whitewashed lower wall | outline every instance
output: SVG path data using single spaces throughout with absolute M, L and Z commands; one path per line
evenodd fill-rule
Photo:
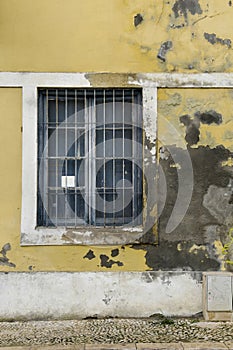
M 157 313 L 172 316 L 184 316 L 193 315 L 202 311 L 202 286 L 201 279 L 203 275 L 199 272 L 95 272 L 82 272 L 78 273 L 56 272 L 10 273 L 0 273 L 1 296 L 0 301 L 0 320 L 41 319 L 83 318 L 92 316 L 103 317 L 148 317 Z

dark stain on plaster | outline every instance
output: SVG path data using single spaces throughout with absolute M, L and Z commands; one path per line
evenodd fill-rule
M 144 245 L 138 246 L 133 246 L 134 249 L 142 249 L 146 251 L 145 257 L 147 266 L 151 268 L 155 271 L 161 270 L 166 271 L 170 270 L 170 271 L 179 269 L 185 271 L 193 270 L 206 271 L 218 270 L 220 266 L 219 262 L 210 257 L 208 253 L 206 255 L 206 250 L 201 249 L 191 253 L 189 252 L 193 245 L 193 242 L 184 242 L 180 243 L 179 241 L 171 242 L 164 240 L 160 242 L 159 246 Z M 179 251 L 177 248 L 178 244 L 182 244 L 182 250 Z
M 111 256 L 114 257 L 118 256 L 119 254 L 119 250 L 117 247 L 115 250 L 114 248 L 111 252 Z
M 115 264 L 119 266 L 123 266 L 123 263 L 119 261 L 115 261 L 111 259 L 106 255 L 102 255 L 104 254 L 100 255 L 101 265 L 101 267 L 112 268 L 113 265 Z
M 167 42 L 163 42 L 160 47 L 157 57 L 159 59 L 163 61 L 164 63 L 166 60 L 166 55 L 169 50 L 172 49 L 173 46 L 172 41 L 165 41 Z
M 7 258 L 7 252 L 11 250 L 11 246 L 10 243 L 6 243 L 2 248 L 0 252 L 0 253 L 2 256 L 0 258 L 0 265 L 11 267 L 15 268 L 16 266 L 15 264 L 9 261 L 9 258 Z
M 202 14 L 202 10 L 199 3 L 199 0 L 177 0 L 172 8 L 172 9 L 176 18 L 181 16 L 185 16 L 184 17 L 187 22 L 188 12 L 189 12 L 193 15 L 198 14 Z
M 226 161 L 231 155 L 231 152 L 222 145 L 212 148 L 208 146 L 200 146 L 197 148 L 189 148 L 187 150 L 174 146 L 168 146 L 171 154 L 175 154 L 181 159 L 180 165 L 183 172 L 183 181 L 181 185 L 185 187 L 185 182 L 189 181 L 185 174 L 187 168 L 183 154 L 188 151 L 192 162 L 194 181 L 192 199 L 185 216 L 177 228 L 170 233 L 166 233 L 166 227 L 177 199 L 178 187 L 178 180 L 177 169 L 173 167 L 174 162 L 170 154 L 167 150 L 168 157 L 159 161 L 165 175 L 168 188 L 165 206 L 160 217 L 158 222 L 159 242 L 158 246 L 146 244 L 133 245 L 133 249 L 143 249 L 146 253 L 145 257 L 147 266 L 155 270 L 183 270 L 206 271 L 218 270 L 220 266 L 219 256 L 215 249 L 214 242 L 219 239 L 225 245 L 226 233 L 226 225 L 215 215 L 207 207 L 205 198 L 210 188 L 215 187 L 225 193 L 225 189 L 233 177 L 233 173 L 226 169 L 228 167 L 222 167 L 222 162 Z M 215 196 L 211 195 L 211 208 L 219 208 L 219 195 Z M 229 207 L 221 205 L 221 217 L 226 217 Z M 158 207 L 161 194 L 159 191 L 160 187 L 158 183 Z
M 134 26 L 136 27 L 140 24 L 141 24 L 143 20 L 143 16 L 139 13 L 138 14 L 134 16 Z
M 228 47 L 229 48 L 231 48 L 231 39 L 226 39 L 218 38 L 215 33 L 211 33 L 211 34 L 205 32 L 204 34 L 204 38 L 210 43 L 213 45 L 217 43 L 221 43 L 219 44 L 224 45 Z
M 91 260 L 95 258 L 96 257 L 93 251 L 91 250 L 89 250 L 85 256 L 82 258 L 85 258 Z
M 213 110 L 209 110 L 211 111 L 202 112 L 204 113 L 199 112 L 195 113 L 195 117 L 197 117 L 200 121 L 203 124 L 207 124 L 209 125 L 214 123 L 218 125 L 220 125 L 221 124 L 223 119 L 222 120 L 222 115 Z
M 230 0 L 228 3 L 231 8 L 232 5 L 232 1 Z
M 180 117 L 180 122 L 184 124 L 185 127 L 186 125 L 186 134 L 185 139 L 188 145 L 190 146 L 198 143 L 199 141 L 200 130 L 199 132 L 200 125 L 200 121 L 196 118 L 192 119 L 189 115 L 184 115 Z
M 231 153 L 229 150 L 222 146 L 218 146 L 215 148 L 211 148 L 208 146 L 200 146 L 197 148 L 188 148 L 188 150 L 182 149 L 171 145 L 170 149 L 173 155 L 175 152 L 181 160 L 180 165 L 183 170 L 184 177 L 182 186 L 185 186 L 185 181 L 190 180 L 185 178 L 186 165 L 184 160 L 183 164 L 182 161 L 185 157 L 181 155 L 186 152 L 189 152 L 192 163 L 194 182 L 192 197 L 189 207 L 183 220 L 177 228 L 171 234 L 166 234 L 165 231 L 167 223 L 175 203 L 178 191 L 178 184 L 177 169 L 170 166 L 175 163 L 174 162 L 170 154 L 168 160 L 160 160 L 160 164 L 165 174 L 168 188 L 166 201 L 164 209 L 160 217 L 159 224 L 160 239 L 172 240 L 176 241 L 181 240 L 191 240 L 197 244 L 205 244 L 207 243 L 204 236 L 208 225 L 218 225 L 218 222 L 203 205 L 203 199 L 209 188 L 212 184 L 218 187 L 225 187 L 228 185 L 232 174 L 222 167 L 222 162 L 227 160 Z
M 180 117 L 180 121 L 185 127 L 186 125 L 186 134 L 185 139 L 189 147 L 190 146 L 194 145 L 199 142 L 200 128 L 200 123 L 209 125 L 214 124 L 220 125 L 222 122 L 222 115 L 213 110 L 209 110 L 211 111 L 199 112 L 199 111 L 195 113 L 193 118 L 192 119 L 190 115 L 184 115 Z

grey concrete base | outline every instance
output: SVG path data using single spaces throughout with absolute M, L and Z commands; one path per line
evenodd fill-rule
M 147 317 L 158 313 L 169 316 L 189 316 L 202 312 L 202 285 L 201 281 L 202 273 L 182 272 L 90 272 L 75 273 L 55 272 L 19 273 L 12 272 L 8 273 L 0 273 L 1 298 L 0 303 L 0 320 L 66 319 L 73 319 L 97 316 L 98 317 L 119 317 L 123 318 L 132 317 L 138 318 Z

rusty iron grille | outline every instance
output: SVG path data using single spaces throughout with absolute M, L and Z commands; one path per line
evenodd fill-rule
M 38 183 L 37 226 L 55 226 L 76 227 L 82 225 L 107 226 L 120 226 L 125 224 L 140 225 L 142 221 L 142 153 L 143 134 L 142 129 L 142 94 L 140 89 L 50 89 L 40 88 L 38 92 Z

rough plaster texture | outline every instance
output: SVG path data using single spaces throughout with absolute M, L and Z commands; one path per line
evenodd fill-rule
M 94 72 L 183 72 L 191 73 L 202 72 L 220 72 L 233 70 L 233 52 L 231 47 L 232 35 L 232 14 L 233 8 L 229 0 L 173 0 L 169 1 L 139 0 L 132 1 L 128 0 L 95 0 L 95 7 L 92 0 L 81 1 L 69 0 L 69 7 L 64 2 L 53 0 L 49 1 L 43 0 L 33 3 L 29 0 L 16 1 L 2 0 L 1 5 L 2 20 L 1 25 L 2 38 L 0 63 L 1 71 Z
M 201 274 L 184 272 L 177 273 L 147 272 L 139 273 L 135 272 L 119 273 L 55 273 L 0 273 L 1 294 L 0 313 L 0 320 L 32 319 L 69 318 L 100 317 L 110 316 L 119 317 L 147 317 L 157 313 L 167 315 L 175 315 L 179 316 L 192 315 L 200 312 L 202 308 L 201 293 L 202 295 Z

